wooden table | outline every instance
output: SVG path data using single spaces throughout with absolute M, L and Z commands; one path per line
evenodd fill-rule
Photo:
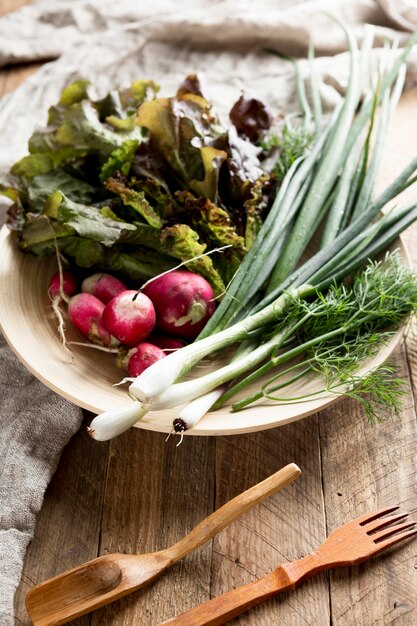
M 327 534 L 346 521 L 366 511 L 398 503 L 402 510 L 417 513 L 417 427 L 415 406 L 417 367 L 415 324 L 393 356 L 408 387 L 402 416 L 375 427 L 368 425 L 362 410 L 352 401 L 344 399 L 319 414 L 281 428 L 248 435 L 211 438 L 187 437 L 179 448 L 164 435 L 133 429 L 109 443 L 93 442 L 84 429 L 92 417 L 86 415 L 84 425 L 67 446 L 49 488 L 37 522 L 35 536 L 27 552 L 21 584 L 16 595 L 16 624 L 29 625 L 23 599 L 31 586 L 98 555 L 116 551 L 132 553 L 160 549 L 179 539 L 204 517 L 231 498 L 293 460 L 304 472 L 299 480 L 231 525 L 211 542 L 182 561 L 152 586 L 74 622 L 79 625 L 150 626 L 230 589 L 253 580 L 274 568 L 279 562 L 299 558 L 320 544 Z M 417 625 L 417 540 L 358 567 L 340 570 L 309 581 L 298 590 L 272 599 L 232 623 L 256 626 L 331 626 Z M 417 151 L 417 88 L 403 95 L 390 134 L 379 184 L 386 184 Z M 0 71 L 0 91 L 4 93 L 16 87 L 34 67 L 17 67 Z M 417 224 L 404 235 L 417 268 Z M 26 3 L 0 0 L 0 13 Z M 417 195 L 417 187 L 407 193 Z

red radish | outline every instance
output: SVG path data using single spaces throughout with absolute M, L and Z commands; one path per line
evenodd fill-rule
M 119 357 L 118 366 L 126 369 L 130 377 L 137 377 L 146 369 L 155 362 L 166 356 L 165 352 L 158 347 L 147 342 L 141 342 L 129 350 Z
M 74 296 L 69 300 L 68 307 L 68 311 L 71 322 L 77 327 L 79 331 L 91 341 L 100 345 L 109 346 L 114 346 L 118 343 L 111 335 L 102 319 L 102 316 L 105 306 L 98 298 L 90 294 L 85 293 L 81 293 Z
M 106 304 L 120 293 L 128 289 L 126 285 L 118 279 L 106 273 L 96 273 L 84 279 L 82 283 L 81 290 L 83 292 L 88 293 L 93 295 Z
M 129 346 L 133 346 L 148 336 L 155 324 L 156 318 L 154 306 L 151 301 L 145 294 L 137 292 L 133 290 L 127 290 L 114 297 L 105 307 L 103 313 L 103 320 L 107 328 L 113 336 L 123 343 Z
M 198 335 L 215 310 L 214 293 L 209 283 L 200 275 L 186 271 L 179 270 L 170 272 L 154 279 L 146 285 L 143 291 L 152 301 L 156 311 L 158 327 L 162 330 L 191 340 Z
M 168 353 L 179 349 L 185 346 L 187 344 L 183 340 L 176 338 L 167 336 L 159 335 L 152 335 L 148 338 L 149 342 L 167 352 Z
M 62 271 L 62 289 L 61 286 L 61 277 L 59 271 L 52 275 L 49 284 L 49 288 L 48 292 L 51 299 L 55 300 L 55 298 L 62 299 L 62 294 L 69 297 L 73 296 L 76 292 L 77 288 L 77 281 L 75 277 L 70 272 L 66 271 Z

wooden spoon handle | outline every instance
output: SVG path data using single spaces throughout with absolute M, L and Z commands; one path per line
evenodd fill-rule
M 223 624 L 265 600 L 275 595 L 279 592 L 295 586 L 285 570 L 285 566 L 280 567 L 258 580 L 221 595 L 182 614 L 163 622 L 163 625 L 178 626 L 218 626 Z
M 175 562 L 193 551 L 214 536 L 242 514 L 261 502 L 270 495 L 278 491 L 286 486 L 300 476 L 301 471 L 296 464 L 291 463 L 261 482 L 234 498 L 217 510 L 195 527 L 192 531 L 166 551 Z

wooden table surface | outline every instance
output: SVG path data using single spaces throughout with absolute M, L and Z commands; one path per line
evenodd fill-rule
M 181 447 L 164 435 L 133 429 L 109 443 L 93 442 L 84 429 L 92 418 L 86 414 L 84 425 L 66 447 L 47 493 L 26 558 L 21 584 L 16 595 L 16 624 L 30 624 L 24 605 L 25 595 L 31 586 L 98 555 L 114 552 L 138 553 L 161 549 L 178 540 L 205 516 L 242 491 L 293 460 L 303 471 L 300 479 L 241 518 L 199 550 L 182 561 L 151 586 L 73 622 L 79 626 L 128 626 L 133 625 L 150 626 L 234 587 L 252 581 L 273 569 L 280 562 L 299 558 L 318 546 L 334 528 L 368 510 L 398 504 L 402 511 L 417 514 L 417 428 L 415 403 L 417 372 L 415 324 L 393 356 L 408 387 L 402 416 L 375 427 L 368 425 L 361 407 L 345 398 L 329 409 L 284 427 L 248 435 L 210 438 L 186 437 Z M 417 625 L 417 541 L 413 541 L 360 566 L 343 569 L 312 579 L 294 592 L 282 594 L 230 623 L 255 626 L 348 626 Z M 379 184 L 387 184 L 417 151 L 417 88 L 404 93 L 390 132 Z M 0 94 L 14 89 L 36 66 L 10 67 L 0 72 Z M 417 224 L 404 235 L 417 268 Z M 0 0 L 0 14 L 27 3 L 23 0 Z M 417 195 L 416 186 L 407 195 Z

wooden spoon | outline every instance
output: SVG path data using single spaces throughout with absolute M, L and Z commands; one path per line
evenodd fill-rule
M 302 473 L 296 464 L 291 463 L 268 478 L 244 492 L 227 503 L 204 520 L 182 539 L 167 549 L 143 555 L 109 554 L 95 559 L 46 581 L 32 588 L 26 596 L 26 605 L 34 626 L 44 626 L 64 624 L 76 618 L 145 586 L 156 578 L 176 562 L 209 540 L 234 520 L 270 495 L 283 488 L 296 479 Z

